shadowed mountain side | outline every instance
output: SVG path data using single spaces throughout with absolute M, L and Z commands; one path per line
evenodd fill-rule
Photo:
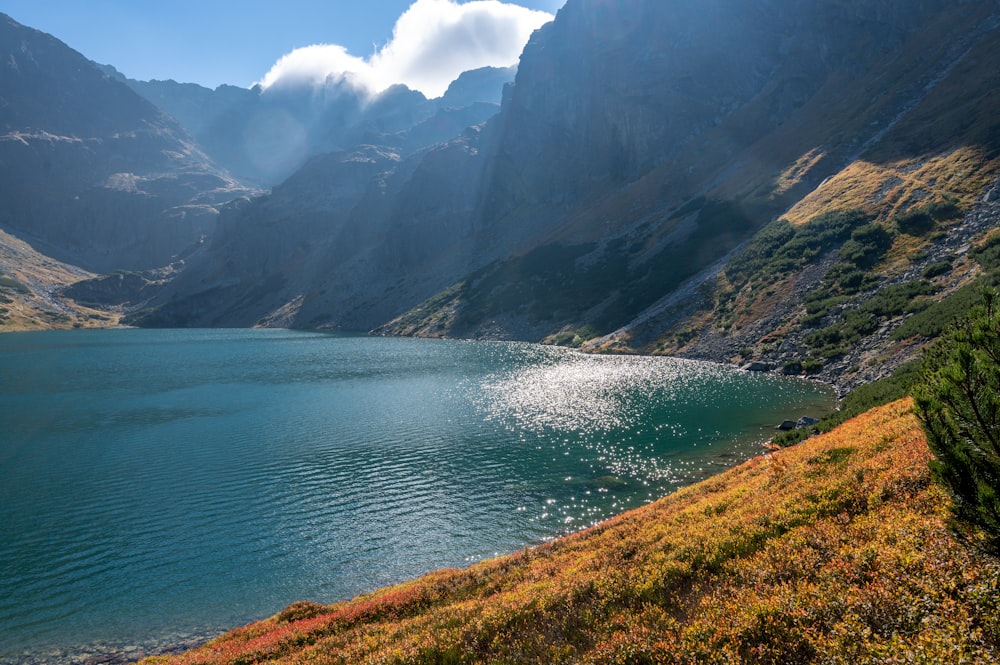
M 155 268 L 175 261 L 213 231 L 218 204 L 250 191 L 212 165 L 183 130 L 160 111 L 58 40 L 0 16 L 0 154 L 0 226 L 48 255 L 94 271 Z
M 402 305 L 445 286 L 469 269 L 461 249 L 475 229 L 470 226 L 481 161 L 477 151 L 478 132 L 470 129 L 466 136 L 406 160 L 385 148 L 363 146 L 353 151 L 328 154 L 314 159 L 266 197 L 234 203 L 223 212 L 218 235 L 184 273 L 168 286 L 139 321 L 142 325 L 165 326 L 274 325 L 366 329 L 392 316 Z

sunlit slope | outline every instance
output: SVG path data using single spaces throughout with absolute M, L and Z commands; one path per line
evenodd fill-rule
M 906 400 L 871 411 L 822 436 L 746 464 L 581 533 L 460 571 L 447 570 L 329 607 L 299 602 L 266 621 L 241 628 L 185 655 L 148 659 L 146 663 L 463 663 L 467 662 L 738 663 L 992 662 L 1000 656 L 1000 609 L 996 600 L 1000 565 L 955 537 L 947 524 L 947 499 L 927 474 L 928 447 Z
M 85 270 L 42 255 L 25 242 L 0 230 L 0 331 L 13 331 L 58 328 L 102 327 L 117 324 L 118 316 L 115 312 L 98 311 L 63 298 L 60 294 L 61 289 L 72 283 L 94 276 Z

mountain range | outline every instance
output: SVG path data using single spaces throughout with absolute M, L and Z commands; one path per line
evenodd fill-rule
M 145 326 L 281 326 L 543 341 L 598 351 L 665 353 L 817 375 L 847 388 L 872 381 L 915 356 L 933 331 L 919 323 L 960 309 L 972 284 L 993 278 L 1000 172 L 1000 4 L 994 0 L 821 0 L 677 0 L 569 0 L 556 19 L 533 34 L 516 69 L 468 72 L 438 101 L 397 85 L 370 99 L 343 80 L 286 90 L 131 81 L 5 16 L 0 43 L 1 138 L 0 266 L 8 327 L 128 323 Z

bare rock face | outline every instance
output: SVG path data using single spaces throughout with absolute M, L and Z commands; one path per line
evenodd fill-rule
M 54 38 L 0 15 L 0 226 L 52 256 L 94 271 L 155 268 L 175 261 L 194 249 L 214 228 L 218 204 L 248 191 L 210 163 L 190 138 L 175 122 L 88 60 Z

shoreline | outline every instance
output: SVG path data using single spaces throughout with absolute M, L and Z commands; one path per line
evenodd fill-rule
M 214 629 L 201 629 L 184 632 L 168 637 L 163 637 L 144 644 L 138 644 L 142 640 L 123 640 L 119 642 L 105 640 L 76 645 L 43 647 L 37 651 L 25 648 L 7 655 L 0 655 L 0 665 L 125 665 L 148 657 L 180 654 L 205 644 L 236 627 Z

